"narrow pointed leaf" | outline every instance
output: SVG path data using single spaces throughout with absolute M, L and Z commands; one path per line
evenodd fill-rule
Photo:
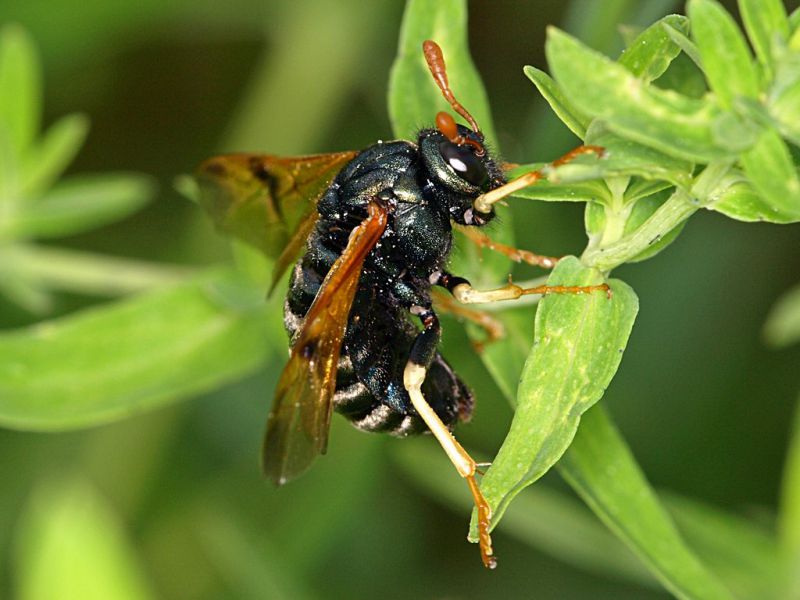
M 14 237 L 29 238 L 60 237 L 93 229 L 105 224 L 116 221 L 137 211 L 151 198 L 155 187 L 149 177 L 129 174 L 105 174 L 101 175 L 76 177 L 59 184 L 35 203 L 28 204 L 12 219 L 0 226 L 0 230 Z
M 758 77 L 746 41 L 732 17 L 723 7 L 713 0 L 689 0 L 688 12 L 692 25 L 692 34 L 699 51 L 704 72 L 711 88 L 718 96 L 723 107 L 730 108 L 734 99 L 738 97 L 757 98 L 759 92 Z
M 24 197 L 35 197 L 46 190 L 63 172 L 77 154 L 85 139 L 89 129 L 89 122 L 86 116 L 79 114 L 73 114 L 61 118 L 48 129 L 41 140 L 30 148 L 26 154 L 22 169 L 21 180 L 21 192 Z
M 745 173 L 755 188 L 775 213 L 788 215 L 794 220 L 800 219 L 800 179 L 788 147 L 778 134 L 772 130 L 764 130 L 755 146 L 742 155 L 742 163 Z
M 541 94 L 562 122 L 581 140 L 585 139 L 585 134 L 591 120 L 570 102 L 552 78 L 544 72 L 532 66 L 525 66 L 522 72 L 534 83 Z
M 599 400 L 617 369 L 638 309 L 638 301 L 634 292 L 623 282 L 612 279 L 613 299 L 602 292 L 580 295 L 553 294 L 540 301 L 536 316 L 533 347 L 523 370 L 517 394 L 517 409 L 509 432 L 481 486 L 493 510 L 493 524 L 498 523 L 514 496 L 547 472 L 566 450 L 575 434 L 582 413 Z M 547 282 L 551 285 L 593 285 L 603 282 L 600 273 L 584 266 L 573 256 L 560 261 Z
M 551 28 L 548 33 L 547 56 L 555 79 L 581 111 L 605 121 L 610 129 L 621 136 L 683 159 L 687 158 L 703 162 L 731 155 L 732 149 L 716 142 L 713 124 L 725 114 L 712 100 L 687 98 L 669 90 L 662 90 L 644 83 L 629 72 L 626 68 L 591 50 L 563 32 Z
M 647 82 L 653 81 L 662 75 L 676 56 L 680 53 L 681 48 L 672 40 L 664 26 L 669 26 L 684 34 L 688 33 L 689 27 L 687 18 L 679 15 L 669 15 L 653 24 L 636 37 L 629 47 L 625 49 L 617 62 L 624 66 L 634 75 Z

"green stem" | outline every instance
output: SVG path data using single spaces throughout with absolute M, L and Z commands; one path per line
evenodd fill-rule
M 657 242 L 664 235 L 679 225 L 701 207 L 685 190 L 677 189 L 672 195 L 648 220 L 632 233 L 611 244 L 594 248 L 587 248 L 581 258 L 585 265 L 594 267 L 604 272 L 608 272 L 644 251 L 652 244 Z
M 48 248 L 15 245 L 4 251 L 3 262 L 7 261 L 17 273 L 25 274 L 27 278 L 36 282 L 45 288 L 52 288 L 85 294 L 109 296 L 120 295 L 142 291 L 150 288 L 179 282 L 193 271 L 189 268 L 170 266 L 163 266 L 152 263 L 115 258 L 94 254 L 58 248 Z

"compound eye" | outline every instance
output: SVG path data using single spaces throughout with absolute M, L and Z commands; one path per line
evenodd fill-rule
M 448 165 L 463 179 L 474 186 L 481 187 L 488 181 L 488 173 L 484 164 L 473 152 L 469 147 L 455 144 L 449 141 L 442 141 L 439 145 L 440 154 Z

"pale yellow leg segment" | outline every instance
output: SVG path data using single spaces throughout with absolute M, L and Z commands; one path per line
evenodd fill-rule
M 479 542 L 482 561 L 487 568 L 495 568 L 496 564 L 489 531 L 491 519 L 491 510 L 475 479 L 477 464 L 455 438 L 424 398 L 421 391 L 421 387 L 426 375 L 426 369 L 422 366 L 409 362 L 406 366 L 404 373 L 404 385 L 417 412 L 437 439 L 460 475 L 466 479 L 471 491 L 478 514 L 478 520 Z
M 524 295 L 558 293 L 582 294 L 597 291 L 605 291 L 610 299 L 611 291 L 607 284 L 588 286 L 552 286 L 544 285 L 531 288 L 523 288 L 509 281 L 505 286 L 497 289 L 485 291 L 475 290 L 471 285 L 464 283 L 457 285 L 451 290 L 455 299 L 464 304 L 486 303 L 507 300 L 514 300 Z
M 486 214 L 491 212 L 491 206 L 506 197 L 534 184 L 551 172 L 553 168 L 566 164 L 578 156 L 591 153 L 602 157 L 604 153 L 603 148 L 597 146 L 585 145 L 576 148 L 539 170 L 527 173 L 508 183 L 479 196 L 472 205 L 477 212 Z

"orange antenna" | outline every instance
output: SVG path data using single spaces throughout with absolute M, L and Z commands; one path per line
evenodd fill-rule
M 470 113 L 458 102 L 449 86 L 443 54 L 439 45 L 430 39 L 423 42 L 423 50 L 427 64 L 434 79 L 441 91 L 444 97 L 456 112 L 462 116 L 470 125 L 474 132 L 480 133 L 480 129 L 477 123 Z

